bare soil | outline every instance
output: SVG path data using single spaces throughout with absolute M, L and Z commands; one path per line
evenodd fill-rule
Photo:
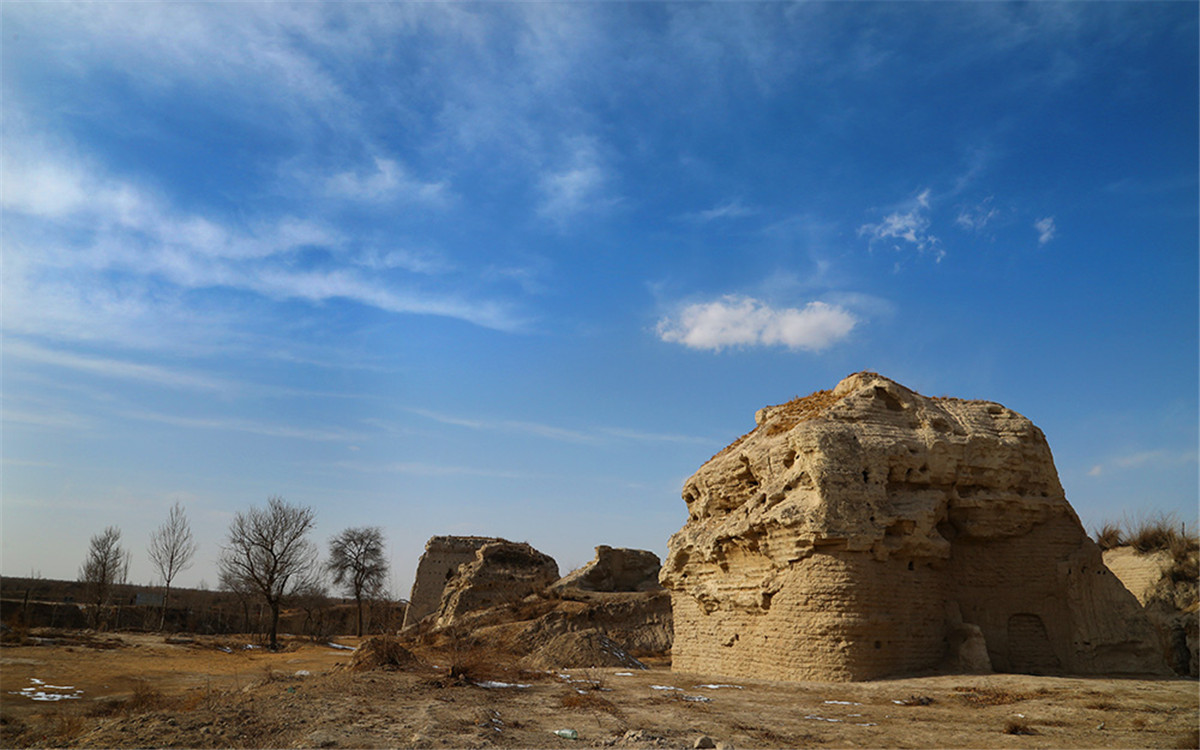
M 477 662 L 469 670 L 426 656 L 430 664 L 406 670 L 352 671 L 350 651 L 293 639 L 280 654 L 247 647 L 246 640 L 201 638 L 169 644 L 163 636 L 123 634 L 98 637 L 62 636 L 40 644 L 0 648 L 0 745 L 7 747 L 691 747 L 702 735 L 735 748 L 792 747 L 1131 748 L 1197 748 L 1200 698 L 1195 680 L 1109 679 L 1013 675 L 933 676 L 860 683 L 783 683 L 675 673 L 660 659 L 647 671 L 613 668 L 524 673 L 497 667 L 492 675 Z M 33 700 L 37 694 L 79 696 L 57 700 Z M 577 740 L 558 737 L 554 730 L 576 730 Z M 339 644 L 355 645 L 355 638 L 338 638 Z

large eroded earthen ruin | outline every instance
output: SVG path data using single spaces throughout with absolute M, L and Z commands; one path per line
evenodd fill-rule
M 707 462 L 683 487 L 689 520 L 671 539 L 660 582 L 672 591 L 674 626 L 673 668 L 678 671 L 790 680 L 861 680 L 940 669 L 1037 673 L 1162 673 L 1165 667 L 1139 603 L 1106 568 L 1065 497 L 1044 435 L 1030 420 L 994 402 L 924 397 L 880 375 L 865 372 L 846 377 L 836 388 L 757 412 L 756 428 Z

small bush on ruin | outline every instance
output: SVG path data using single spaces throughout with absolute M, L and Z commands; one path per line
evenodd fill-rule
M 1100 528 L 1095 531 L 1095 540 L 1098 546 L 1103 550 L 1113 549 L 1122 545 L 1124 540 L 1120 526 L 1111 522 L 1105 522 Z

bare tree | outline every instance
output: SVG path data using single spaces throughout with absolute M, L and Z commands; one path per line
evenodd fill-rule
M 270 607 L 270 648 L 278 649 L 278 624 L 282 600 L 308 580 L 317 568 L 317 548 L 306 538 L 314 523 L 314 513 L 311 508 L 288 505 L 280 496 L 270 497 L 266 508 L 253 507 L 245 513 L 238 513 L 231 524 L 228 539 L 218 562 L 223 584 L 234 590 L 250 589 L 257 593 Z
M 148 552 L 153 565 L 164 582 L 164 594 L 159 626 L 159 630 L 163 629 L 169 602 L 171 584 L 176 575 L 189 567 L 197 550 L 183 506 L 177 501 L 173 506 L 166 521 L 151 536 Z
M 101 533 L 91 537 L 88 555 L 79 571 L 79 580 L 85 584 L 88 600 L 92 607 L 91 619 L 93 628 L 101 629 L 105 623 L 104 610 L 109 603 L 114 586 L 127 580 L 130 555 L 120 544 L 121 531 L 116 527 L 110 526 Z
M 388 573 L 388 566 L 384 556 L 384 539 L 382 529 L 377 527 L 347 528 L 330 540 L 330 558 L 327 565 L 332 575 L 334 585 L 344 586 L 346 591 L 354 597 L 357 605 L 357 636 L 363 636 L 363 598 L 376 595 L 382 588 Z

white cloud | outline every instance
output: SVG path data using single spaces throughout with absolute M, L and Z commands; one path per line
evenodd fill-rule
M 989 196 L 974 207 L 966 207 L 962 209 L 956 219 L 957 225 L 968 231 L 980 232 L 994 219 L 1001 213 L 992 204 L 993 198 Z
M 870 223 L 860 226 L 858 230 L 859 236 L 866 236 L 873 247 L 878 242 L 888 242 L 894 250 L 899 251 L 908 247 L 916 250 L 920 253 L 932 252 L 935 256 L 935 260 L 940 262 L 946 254 L 939 238 L 930 233 L 931 221 L 928 214 L 930 207 L 930 189 L 925 189 L 913 199 L 886 216 L 879 223 Z
M 610 178 L 602 163 L 594 141 L 589 138 L 572 138 L 569 147 L 570 152 L 562 166 L 546 171 L 539 180 L 539 186 L 542 196 L 538 211 L 538 215 L 560 225 L 581 214 L 610 207 L 617 201 L 606 192 Z
M 675 317 L 665 317 L 658 323 L 657 332 L 662 340 L 682 344 L 690 348 L 718 351 L 726 347 L 757 346 L 783 346 L 793 350 L 820 351 L 846 337 L 859 321 L 844 308 L 818 301 L 810 302 L 803 308 L 775 309 L 753 298 L 729 295 L 713 302 L 688 305 Z
M 735 198 L 720 204 L 710 209 L 688 214 L 685 218 L 701 222 L 709 222 L 714 220 L 739 218 L 754 215 L 758 210 L 747 206 L 739 199 Z
M 1039 245 L 1044 245 L 1053 240 L 1056 234 L 1057 230 L 1055 222 L 1055 218 L 1052 216 L 1039 219 L 1034 223 L 1034 227 L 1038 233 L 1038 241 Z
M 1140 451 L 1112 457 L 1101 463 L 1096 464 L 1089 469 L 1087 475 L 1094 477 L 1102 476 L 1110 471 L 1120 471 L 1136 469 L 1168 467 L 1200 461 L 1200 457 L 1195 450 L 1177 450 L 1157 449 L 1153 450 Z
M 500 330 L 515 330 L 522 325 L 505 304 L 459 295 L 452 290 L 432 291 L 398 284 L 395 280 L 355 266 L 356 257 L 345 258 L 350 239 L 319 221 L 287 215 L 248 220 L 240 225 L 177 209 L 152 192 L 64 152 L 45 148 L 36 138 L 14 132 L 4 143 L 5 187 L 0 205 L 7 216 L 5 258 L 6 329 L 21 333 L 90 340 L 109 335 L 140 341 L 169 321 L 170 315 L 161 315 L 177 293 L 218 288 L 251 292 L 273 300 L 297 299 L 315 302 L 341 298 L 390 312 L 445 316 Z M 370 257 L 375 264 L 426 275 L 449 267 L 435 255 L 394 251 Z M 307 268 L 297 263 L 300 251 L 318 247 L 328 252 L 333 263 Z M 181 315 L 197 315 L 193 306 Z
M 276 425 L 255 421 L 234 418 L 212 417 L 199 418 L 145 411 L 118 412 L 119 416 L 134 420 L 154 422 L 189 429 L 242 432 L 272 437 L 324 442 L 350 442 L 361 441 L 362 436 L 335 429 L 295 427 L 287 425 Z
M 694 443 L 712 443 L 709 439 L 675 434 L 653 433 L 627 429 L 606 427 L 590 431 L 571 429 L 538 423 L 518 420 L 483 420 L 453 416 L 418 408 L 409 408 L 407 411 L 443 424 L 475 430 L 501 432 L 511 434 L 526 434 L 565 442 L 590 444 L 610 439 L 641 442 Z
M 159 366 L 98 357 L 93 357 L 44 348 L 9 338 L 5 342 L 4 355 L 42 364 L 56 366 L 111 378 L 134 380 L 172 388 L 217 392 L 231 390 L 232 384 L 212 377 L 173 370 Z
M 414 178 L 403 165 L 394 160 L 376 157 L 371 169 L 360 171 L 343 171 L 327 179 L 326 192 L 331 196 L 361 201 L 378 202 L 396 200 L 433 206 L 444 206 L 448 200 L 448 188 L 444 182 L 426 182 Z

